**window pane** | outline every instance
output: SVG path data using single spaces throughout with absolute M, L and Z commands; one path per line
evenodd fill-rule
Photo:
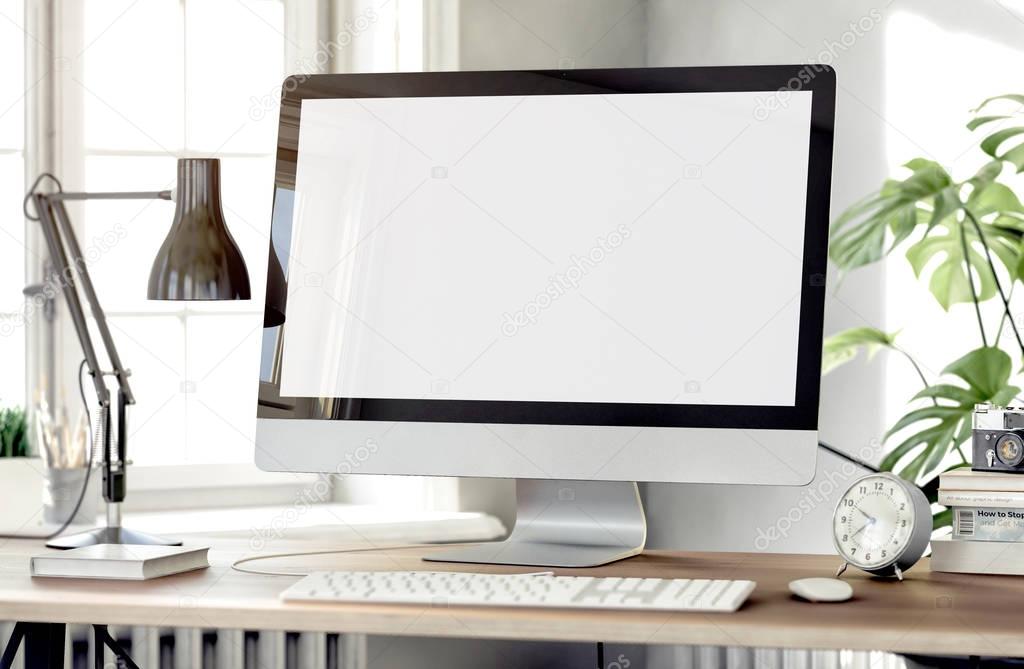
M 179 0 L 147 0 L 141 3 L 130 0 L 86 0 L 84 7 L 84 26 L 82 59 L 83 77 L 81 93 L 84 111 L 84 139 L 88 148 L 143 150 L 163 152 L 180 151 L 183 145 L 183 92 L 182 19 Z
M 191 315 L 187 322 L 187 360 L 188 414 L 186 448 L 184 454 L 186 463 L 252 462 L 256 423 L 256 403 L 263 313 L 246 315 Z
M 11 313 L 21 311 L 23 303 L 22 290 L 24 283 L 24 263 L 25 253 L 24 238 L 25 220 L 22 214 L 22 199 L 24 195 L 24 167 L 21 153 L 0 154 L 0 313 Z
M 25 367 L 24 363 L 25 343 L 25 333 L 20 320 L 9 320 L 6 316 L 0 315 L 0 378 L 0 406 L 24 406 L 25 402 Z
M 0 69 L 0 149 L 21 149 L 23 145 L 23 102 L 25 89 L 24 80 L 24 31 L 23 0 L 0 0 L 0 61 L 3 65 Z
M 189 150 L 203 152 L 244 152 L 271 153 L 274 149 L 277 127 L 276 107 L 269 111 L 256 103 L 269 95 L 275 101 L 284 76 L 284 10 L 282 0 L 192 0 L 186 3 L 187 67 L 187 138 Z
M 230 158 L 222 160 L 223 192 L 223 205 L 228 226 L 246 261 L 252 286 L 253 301 L 251 305 L 254 310 L 262 310 L 265 291 L 265 275 L 268 252 L 274 183 L 274 157 L 267 156 L 260 158 Z
M 21 293 L 24 282 L 25 255 L 24 240 L 24 220 L 21 210 L 25 179 L 22 155 L 24 124 L 24 100 L 26 89 L 24 78 L 24 52 L 25 44 L 23 0 L 0 0 L 0 85 L 0 406 L 25 405 L 25 318 L 33 314 L 24 310 L 24 300 Z
M 124 365 L 132 371 L 130 380 L 137 403 L 129 412 L 129 457 L 136 465 L 180 464 L 186 449 L 186 425 L 189 419 L 185 398 L 188 390 L 182 371 L 185 367 L 184 330 L 181 319 L 173 316 L 153 316 L 133 317 L 113 316 L 108 319 Z
M 966 126 L 973 108 L 990 96 L 1002 94 L 1015 86 L 1008 81 L 1007 73 L 1024 69 L 1024 43 L 995 39 L 957 26 L 937 24 L 927 16 L 894 7 L 886 25 L 886 70 L 884 93 L 885 142 L 890 174 L 904 176 L 900 166 L 913 157 L 922 155 L 938 162 L 957 180 L 969 179 L 990 158 L 977 147 L 982 138 L 1001 127 L 998 121 L 972 132 Z M 887 329 L 900 331 L 900 346 L 912 353 L 928 378 L 934 380 L 946 364 L 980 342 L 973 307 L 963 303 L 945 311 L 927 291 L 932 265 L 918 278 L 901 250 L 885 260 L 885 321 Z M 891 425 L 908 411 L 906 401 L 921 389 L 921 381 L 913 369 L 893 355 L 886 364 L 886 423 Z M 993 330 L 1000 321 L 1002 306 L 998 298 L 982 304 L 981 311 L 986 329 Z M 1000 107 L 997 103 L 985 109 L 984 114 L 1004 114 L 1017 112 L 1020 106 L 1012 102 Z M 1003 343 L 1014 341 L 1007 325 L 1003 333 Z M 927 66 L 922 66 L 921 53 L 928 53 Z M 1008 6 L 1003 8 L 1007 20 L 1012 16 Z M 1013 283 L 1003 274 L 1004 288 Z M 1015 315 L 1021 307 L 1010 305 Z M 1014 295 L 1020 300 L 1019 286 Z
M 423 14 L 424 4 L 423 0 L 396 0 L 398 45 L 397 52 L 397 69 L 404 71 L 423 71 Z
M 147 301 L 146 294 L 152 262 L 170 227 L 174 212 L 174 203 L 160 200 L 127 200 L 123 201 L 91 201 L 84 204 L 84 217 L 74 219 L 85 223 L 78 226 L 81 246 L 102 305 L 107 311 L 163 311 L 176 308 L 173 304 Z M 91 156 L 86 158 L 86 188 L 90 191 L 150 191 L 172 188 L 175 178 L 175 159 L 171 157 L 127 157 Z

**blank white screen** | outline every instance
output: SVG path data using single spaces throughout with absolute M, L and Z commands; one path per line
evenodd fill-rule
M 303 100 L 302 105 L 280 391 L 286 396 L 766 405 L 793 406 L 795 394 L 811 92 L 797 92 L 766 118 L 753 114 L 767 92 Z

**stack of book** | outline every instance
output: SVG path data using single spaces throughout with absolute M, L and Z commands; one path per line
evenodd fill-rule
M 941 475 L 937 502 L 952 509 L 952 537 L 933 540 L 931 567 L 933 571 L 975 573 L 1024 575 L 1024 474 L 973 471 L 967 468 L 951 470 Z

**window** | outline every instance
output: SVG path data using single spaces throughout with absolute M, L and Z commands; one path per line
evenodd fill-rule
M 976 145 L 986 133 L 972 132 L 965 127 L 973 108 L 989 96 L 1019 91 L 1016 79 L 1007 75 L 1024 67 L 1024 50 L 1017 39 L 974 31 L 966 24 L 941 20 L 941 11 L 924 15 L 898 9 L 886 23 L 885 141 L 890 174 L 902 174 L 901 165 L 911 158 L 920 156 L 940 162 L 958 181 L 970 177 L 986 160 Z M 981 346 L 972 305 L 958 303 L 947 314 L 929 293 L 927 280 L 917 279 L 901 251 L 886 259 L 886 330 L 900 332 L 898 343 L 917 359 L 930 383 L 936 383 L 944 366 L 975 346 Z M 890 356 L 886 364 L 886 425 L 891 425 L 907 411 L 907 401 L 921 389 L 921 380 L 901 356 Z M 1015 26 L 1021 19 L 1019 3 L 1002 3 L 990 9 L 993 16 Z M 995 327 L 1002 310 L 998 298 L 982 305 L 986 327 Z M 926 62 L 920 58 L 923 53 L 929 54 Z
M 90 191 L 163 189 L 173 187 L 177 157 L 220 157 L 222 164 L 224 214 L 248 264 L 253 287 L 253 301 L 233 303 L 147 302 L 146 285 L 153 256 L 170 227 L 174 206 L 162 201 L 89 202 L 72 213 L 84 248 L 92 247 L 91 273 L 125 365 L 131 369 L 136 401 L 129 424 L 133 461 L 140 465 L 252 462 L 256 382 L 253 361 L 258 360 L 276 137 L 276 114 L 253 112 L 253 100 L 278 88 L 285 75 L 285 9 L 283 0 L 146 0 L 86 0 L 73 10 L 82 13 L 76 22 L 65 14 L 66 42 L 61 45 L 69 71 L 62 79 L 63 122 L 62 171 L 66 187 Z M 65 341 L 66 359 L 76 359 L 77 340 Z
M 152 466 L 180 478 L 190 465 L 252 463 L 263 300 L 277 133 L 277 96 L 286 74 L 336 70 L 419 69 L 422 65 L 422 0 L 324 0 L 305 2 L 284 0 L 57 0 L 61 35 L 56 51 L 59 172 L 66 190 L 160 190 L 173 187 L 177 157 L 219 157 L 222 162 L 224 215 L 249 267 L 253 293 L 252 302 L 182 303 L 148 302 L 145 292 L 152 259 L 170 227 L 174 206 L 164 201 L 123 201 L 68 204 L 86 255 L 95 258 L 88 267 L 125 366 L 132 370 L 131 382 L 138 402 L 129 415 L 131 459 L 148 470 L 133 478 L 135 488 L 160 482 Z M 63 332 L 64 368 L 82 357 L 76 338 L 70 330 Z M 266 482 L 274 478 L 239 476 L 239 482 Z M 15 201 L 20 206 L 20 180 Z
M 25 283 L 25 227 L 21 211 L 24 186 L 24 119 L 27 88 L 24 78 L 24 56 L 25 42 L 23 0 L 0 0 L 0 73 L 0 371 L 0 406 L 23 405 L 25 400 L 25 336 L 22 288 Z
M 286 74 L 325 71 L 414 70 L 423 68 L 424 0 L 145 0 L 0 0 L 0 229 L 0 406 L 30 404 L 48 392 L 75 417 L 79 413 L 75 372 L 82 354 L 61 298 L 57 299 L 56 351 L 51 351 L 38 313 L 25 300 L 21 289 L 49 258 L 34 222 L 26 224 L 21 212 L 24 191 L 40 169 L 53 170 L 69 191 L 158 190 L 174 186 L 176 160 L 181 157 L 218 157 L 222 160 L 223 198 L 228 225 L 248 264 L 253 291 L 252 302 L 162 303 L 145 299 L 150 265 L 172 222 L 174 205 L 161 200 L 67 203 L 123 363 L 130 369 L 137 402 L 129 414 L 130 455 L 134 463 L 129 504 L 136 509 L 191 504 L 291 503 L 310 475 L 257 473 L 252 465 L 265 272 L 273 188 L 279 88 Z M 422 503 L 418 496 L 427 493 L 432 507 L 445 487 L 407 477 L 398 482 L 381 479 L 341 496 Z M 218 489 L 216 498 L 165 492 L 184 487 Z M 36 34 L 25 30 L 26 18 L 37 21 Z M 39 333 L 26 326 L 30 317 L 40 324 Z M 237 488 L 224 496 L 225 483 Z M 26 358 L 34 369 L 26 375 Z

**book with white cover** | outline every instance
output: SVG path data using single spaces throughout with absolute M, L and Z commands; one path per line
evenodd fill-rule
M 1011 508 L 953 507 L 952 524 L 954 539 L 977 541 L 1017 542 L 1024 541 L 1024 509 Z
M 144 580 L 209 567 L 207 555 L 209 547 L 201 547 L 98 544 L 64 551 L 58 551 L 32 556 L 30 564 L 31 576 L 131 580 Z
M 1024 508 L 1024 492 L 1000 491 L 945 490 L 940 488 L 937 499 L 938 503 L 945 506 L 984 507 L 989 508 L 993 507 L 1000 508 Z
M 945 472 L 940 475 L 940 489 L 966 491 L 983 491 L 1024 492 L 1024 473 L 1020 474 L 1000 472 L 994 472 L 974 471 L 969 468 L 965 467 Z
M 1024 575 L 1024 543 L 1012 542 L 970 541 L 942 538 L 931 541 L 932 552 L 930 564 L 933 571 L 964 573 L 1010 575 Z

